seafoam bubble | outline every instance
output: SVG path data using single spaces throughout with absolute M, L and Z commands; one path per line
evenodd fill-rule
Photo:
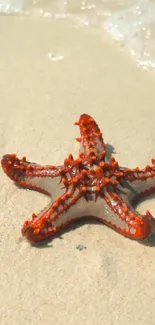
M 61 54 L 53 52 L 48 52 L 48 57 L 51 61 L 55 61 L 54 62 L 63 60 L 65 56 Z

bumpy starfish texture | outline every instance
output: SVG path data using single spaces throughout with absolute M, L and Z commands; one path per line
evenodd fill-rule
M 106 154 L 106 148 L 99 128 L 93 118 L 86 114 L 82 114 L 76 124 L 80 129 L 81 137 L 76 140 L 80 142 L 81 146 L 78 158 L 75 160 L 71 154 L 64 160 L 64 164 L 60 166 L 54 166 L 50 165 L 44 166 L 34 163 L 28 162 L 25 157 L 18 159 L 15 154 L 4 155 L 1 162 L 4 171 L 15 183 L 23 187 L 38 191 L 46 194 L 52 196 L 52 202 L 42 211 L 38 215 L 32 214 L 32 221 L 26 221 L 23 226 L 22 233 L 31 242 L 38 242 L 48 238 L 71 223 L 82 218 L 94 218 L 99 220 L 121 234 L 135 240 L 142 240 L 148 238 L 155 229 L 155 220 L 148 210 L 143 216 L 134 209 L 134 205 L 135 201 L 152 193 L 155 192 L 155 160 L 152 160 L 152 165 L 140 170 L 138 167 L 132 169 L 120 167 L 118 163 L 113 157 L 108 161 Z M 54 200 L 53 195 L 57 196 Z

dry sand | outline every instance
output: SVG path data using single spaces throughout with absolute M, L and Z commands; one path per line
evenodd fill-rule
M 81 113 L 85 112 L 93 116 L 102 129 L 105 141 L 114 147 L 115 156 L 123 166 L 145 166 L 155 154 L 155 129 L 154 125 L 155 81 L 154 73 L 141 71 L 115 44 L 110 44 L 103 35 L 94 30 L 75 28 L 63 21 L 54 22 L 17 17 L 1 17 L 0 22 L 0 154 L 16 152 L 20 157 L 26 154 L 29 160 L 47 164 L 59 164 L 71 151 L 75 156 L 79 149 L 74 137 L 79 135 L 78 128 L 73 125 Z M 1 220 L 0 233 L 1 250 L 0 277 L 0 325 L 12 324 L 33 325 L 49 324 L 67 325 L 155 325 L 155 239 L 152 237 L 151 246 L 145 246 L 125 238 L 104 225 L 85 223 L 65 232 L 44 246 L 33 247 L 21 236 L 20 231 L 23 223 L 34 212 L 38 212 L 49 200 L 39 193 L 19 189 L 0 171 L 1 186 L 0 215 Z M 147 200 L 138 209 L 143 212 L 147 209 L 155 216 L 155 200 Z M 48 56 L 49 51 L 65 56 L 63 60 L 56 62 L 50 60 Z M 80 251 L 75 247 L 83 244 L 87 249 Z

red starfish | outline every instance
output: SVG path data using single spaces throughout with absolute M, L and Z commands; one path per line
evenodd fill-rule
M 152 160 L 152 166 L 147 166 L 141 170 L 138 167 L 134 169 L 124 168 L 120 167 L 114 157 L 107 161 L 105 145 L 102 138 L 102 135 L 96 122 L 88 115 L 84 114 L 79 117 L 79 122 L 74 124 L 80 127 L 81 138 L 77 139 L 81 144 L 81 149 L 77 159 L 73 159 L 72 155 L 65 159 L 63 166 L 42 166 L 38 164 L 28 162 L 25 157 L 18 159 L 15 154 L 7 155 L 3 156 L 1 163 L 4 171 L 15 183 L 23 187 L 35 190 L 51 196 L 55 193 L 59 192 L 58 198 L 37 215 L 33 214 L 31 221 L 26 221 L 23 226 L 22 233 L 30 242 L 38 242 L 47 238 L 53 235 L 59 230 L 76 220 L 86 217 L 95 218 L 104 223 L 123 235 L 132 239 L 141 240 L 149 237 L 155 228 L 155 220 L 147 210 L 146 215 L 140 215 L 133 207 L 133 202 L 141 197 L 149 195 L 155 191 L 155 160 Z

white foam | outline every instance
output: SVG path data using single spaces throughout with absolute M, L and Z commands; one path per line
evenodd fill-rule
M 155 68 L 155 3 L 146 0 L 144 1 L 138 1 L 137 4 L 114 14 L 105 22 L 104 27 L 112 37 L 115 40 L 120 42 L 124 47 L 136 60 L 137 64 L 145 68 Z
M 21 12 L 23 4 L 23 0 L 0 0 L 0 13 L 4 13 L 8 14 L 13 13 Z

